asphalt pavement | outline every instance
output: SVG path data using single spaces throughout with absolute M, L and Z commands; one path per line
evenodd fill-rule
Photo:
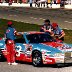
M 72 66 L 71 65 L 67 65 L 63 67 L 59 68 L 55 66 L 51 65 L 53 66 L 49 65 L 51 66 L 47 65 L 43 65 L 42 67 L 35 67 L 30 64 L 26 63 L 28 64 L 21 63 L 23 64 L 20 63 L 16 66 L 12 65 L 8 65 L 7 62 L 0 62 L 0 72 L 72 72 Z

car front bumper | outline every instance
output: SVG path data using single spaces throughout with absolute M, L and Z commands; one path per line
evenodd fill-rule
M 72 52 L 66 52 L 66 54 L 65 52 L 63 56 L 59 56 L 51 57 L 48 55 L 47 56 L 45 55 L 42 56 L 43 60 L 43 64 L 51 64 L 64 63 L 72 63 Z

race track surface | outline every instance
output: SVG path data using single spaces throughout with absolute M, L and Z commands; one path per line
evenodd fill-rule
M 71 65 L 67 65 L 60 68 L 58 68 L 54 65 L 55 66 L 51 65 L 50 66 L 48 65 L 44 65 L 41 67 L 35 67 L 30 64 L 26 64 L 22 63 L 23 64 L 20 63 L 16 66 L 12 65 L 8 65 L 7 62 L 0 62 L 0 72 L 72 72 L 72 66 Z
M 13 7 L 15 8 L 9 7 L 0 7 L 0 18 L 2 18 L 12 20 L 24 22 L 35 24 L 39 24 L 40 25 L 44 23 L 42 22 L 46 19 L 50 19 L 52 24 L 52 22 L 57 22 L 61 28 L 72 29 L 72 10 L 60 9 L 46 9 L 32 8 L 17 8 Z

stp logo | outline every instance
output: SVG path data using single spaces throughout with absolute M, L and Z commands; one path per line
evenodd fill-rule
M 10 32 L 9 28 L 6 32 L 7 33 L 9 33 Z

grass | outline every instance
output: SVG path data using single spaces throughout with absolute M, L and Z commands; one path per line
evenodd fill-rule
M 24 31 L 22 32 L 29 31 L 39 31 L 40 27 L 39 25 L 26 23 L 20 22 L 12 21 L 14 25 L 13 25 L 16 29 L 18 31 Z M 4 19 L 0 19 L 0 37 L 3 37 L 6 29 L 7 27 L 7 23 L 9 20 Z M 65 33 L 66 33 L 65 37 L 65 41 L 64 42 L 68 43 L 72 43 L 72 30 L 65 30 L 64 28 Z

